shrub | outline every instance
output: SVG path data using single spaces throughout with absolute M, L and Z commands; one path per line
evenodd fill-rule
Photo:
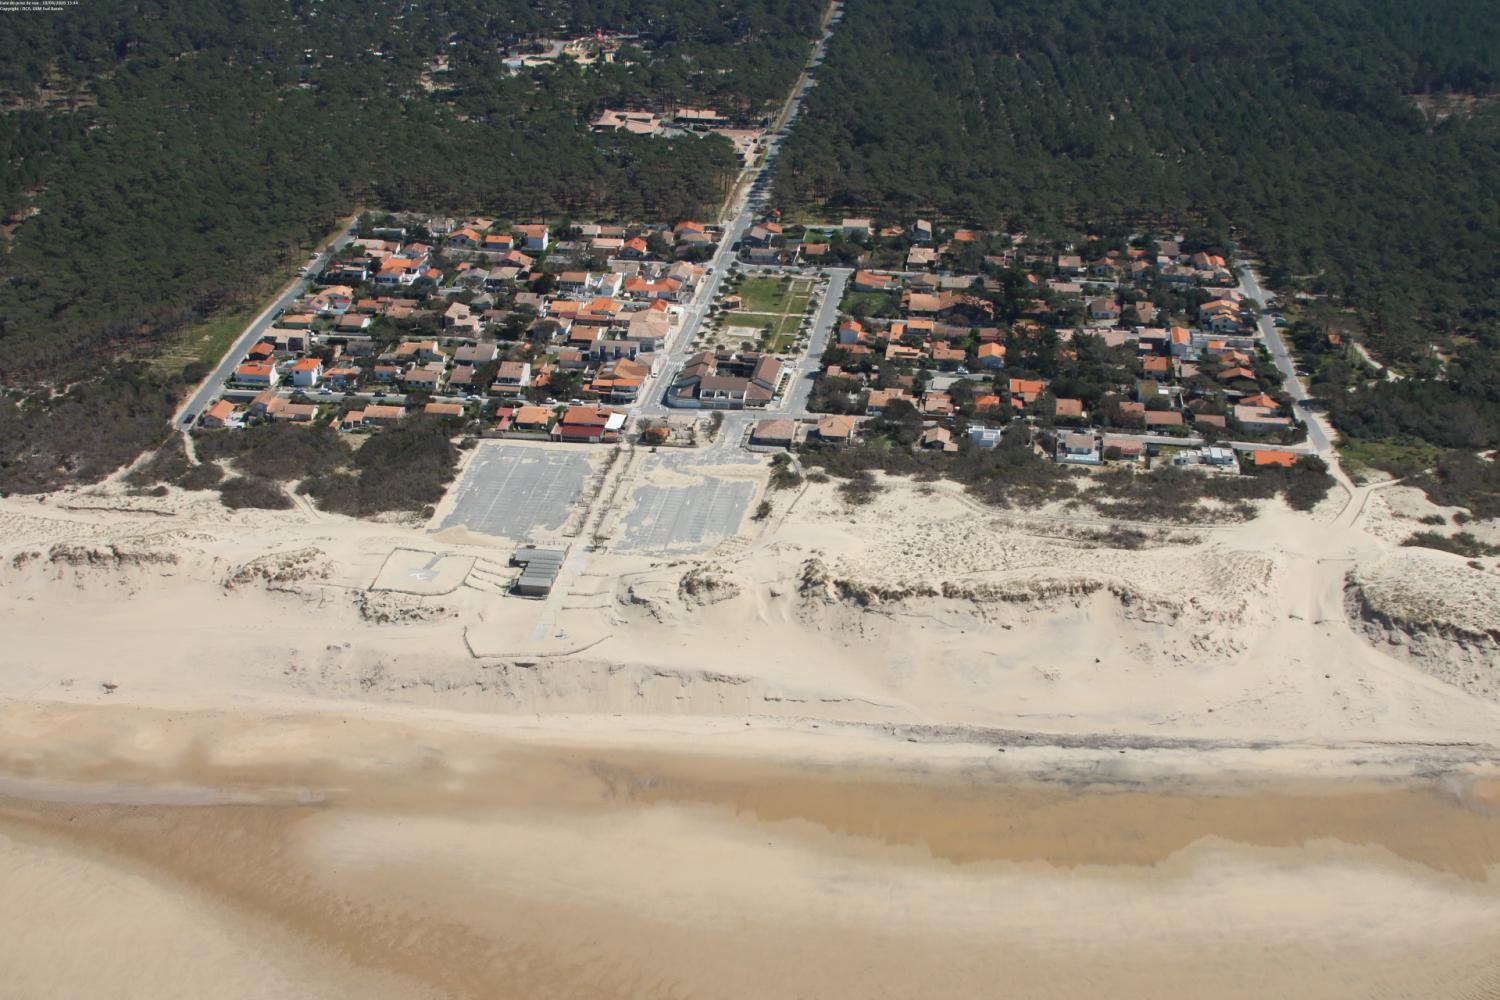
M 222 471 L 217 465 L 209 464 L 200 464 L 189 469 L 176 480 L 176 485 L 186 490 L 205 490 L 212 489 L 220 483 L 224 477 Z
M 53 490 L 68 484 L 94 484 L 165 439 L 179 386 L 140 365 L 120 365 L 96 377 L 74 383 L 64 393 L 0 394 L 0 492 L 34 493 Z
M 1401 544 L 1408 547 L 1421 547 L 1449 552 L 1471 559 L 1481 556 L 1489 556 L 1500 555 L 1500 546 L 1485 543 L 1469 532 L 1461 532 L 1452 536 L 1445 536 L 1436 532 L 1425 531 L 1414 534 L 1406 539 Z
M 440 500 L 454 474 L 458 453 L 441 421 L 426 416 L 414 416 L 369 438 L 354 457 L 352 470 L 332 472 L 307 479 L 301 488 L 325 510 L 357 516 L 396 511 L 419 513 Z
M 173 433 L 150 457 L 128 473 L 123 479 L 128 486 L 143 487 L 158 483 L 174 482 L 190 470 L 190 464 L 181 435 Z
M 872 502 L 880 491 L 880 487 L 873 474 L 866 470 L 860 470 L 854 474 L 839 487 L 839 492 L 844 501 L 852 506 L 861 506 Z
M 238 473 L 280 481 L 307 478 L 328 473 L 348 463 L 351 453 L 347 444 L 333 428 L 323 424 L 304 426 L 284 424 L 262 424 L 231 432 L 204 431 L 195 433 L 195 447 L 200 458 L 205 461 L 229 459 Z
M 240 476 L 225 480 L 219 488 L 222 503 L 229 508 L 286 509 L 293 507 L 294 501 L 277 482 L 262 477 Z
M 1440 457 L 1432 470 L 1417 477 L 1412 483 L 1424 490 L 1432 501 L 1441 505 L 1467 508 L 1473 516 L 1481 518 L 1500 518 L 1500 461 L 1482 459 L 1470 451 L 1453 451 Z

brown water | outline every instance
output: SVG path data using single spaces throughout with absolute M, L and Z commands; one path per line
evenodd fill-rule
M 850 767 L 813 759 L 782 764 L 695 755 L 514 746 L 465 736 L 413 747 L 410 731 L 340 729 L 277 754 L 228 753 L 208 729 L 165 757 L 97 748 L 88 754 L 0 753 L 0 774 L 93 783 L 87 796 L 70 785 L 10 785 L 0 802 L 1 996 L 469 997 L 1090 996 L 1500 996 L 1500 816 L 1449 782 L 1384 783 L 1261 781 L 1220 789 L 1164 777 L 1129 784 L 1030 781 L 994 768 Z M 365 745 L 367 758 L 323 752 L 344 745 Z

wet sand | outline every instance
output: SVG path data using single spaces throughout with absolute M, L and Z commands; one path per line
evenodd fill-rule
M 1272 773 L 1234 783 L 1208 783 L 1144 762 L 1128 778 L 1047 780 L 1002 761 L 904 758 L 855 765 L 836 752 L 770 760 L 663 736 L 660 747 L 590 746 L 351 718 L 283 719 L 74 709 L 7 718 L 11 738 L 0 744 L 0 956 L 5 996 L 298 997 L 616 997 L 1121 996 L 1492 997 L 1500 994 L 1500 814 L 1492 784 L 1455 774 L 1390 781 L 1342 775 L 1316 780 Z

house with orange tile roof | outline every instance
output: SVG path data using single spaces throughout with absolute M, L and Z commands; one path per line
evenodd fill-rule
M 981 343 L 977 349 L 978 364 L 984 369 L 999 369 L 1005 366 L 1006 346 L 995 342 Z
M 1169 357 L 1157 355 L 1148 355 L 1142 359 L 1143 370 L 1146 375 L 1153 378 L 1164 378 L 1170 374 L 1171 364 Z
M 852 279 L 852 286 L 856 292 L 887 292 L 899 288 L 899 283 L 892 277 L 867 271 L 856 271 Z
M 448 236 L 448 243 L 466 249 L 477 249 L 481 244 L 483 237 L 476 229 L 466 226 L 455 231 Z
M 1280 467 L 1291 468 L 1296 466 L 1299 457 L 1296 453 L 1282 450 L 1258 449 L 1253 452 L 1252 464 L 1256 467 Z
M 873 415 L 880 415 L 892 403 L 898 400 L 904 401 L 915 406 L 916 400 L 908 393 L 901 389 L 887 388 L 889 389 L 876 389 L 870 392 L 866 401 L 866 413 Z
M 1077 399 L 1059 397 L 1054 399 L 1053 415 L 1054 419 L 1075 422 L 1084 422 L 1087 418 L 1087 413 L 1081 400 Z
M 316 417 L 317 405 L 308 403 L 294 403 L 290 400 L 278 396 L 270 400 L 262 411 L 262 416 L 273 422 L 298 423 L 309 423 Z
M 1217 377 L 1220 382 L 1245 381 L 1257 382 L 1254 372 L 1242 366 L 1237 366 L 1219 372 Z
M 935 426 L 924 431 L 920 439 L 920 445 L 923 449 L 938 450 L 945 452 L 957 452 L 959 445 L 952 440 L 952 432 L 947 427 Z
M 513 412 L 513 424 L 517 430 L 528 431 L 546 431 L 550 428 L 554 415 L 550 408 L 536 405 L 522 405 Z
M 395 285 L 412 285 L 421 274 L 424 266 L 416 261 L 393 255 L 382 262 L 374 278 L 376 284 Z
M 233 403 L 221 398 L 204 411 L 200 419 L 202 426 L 209 428 L 222 428 L 230 425 L 234 421 L 238 411 Z
M 291 385 L 304 388 L 315 387 L 319 384 L 323 374 L 323 364 L 320 358 L 313 357 L 304 357 L 293 363 L 290 369 Z
M 544 224 L 527 224 L 514 226 L 514 232 L 521 237 L 524 249 L 531 251 L 544 251 L 548 249 L 550 238 L 549 228 Z
M 248 362 L 238 366 L 231 381 L 243 385 L 252 387 L 261 386 L 271 387 L 277 385 L 280 381 L 280 374 L 273 364 Z
M 614 439 L 624 423 L 624 415 L 608 409 L 575 405 L 567 408 L 562 418 L 552 429 L 552 437 L 556 440 L 595 443 Z
M 934 364 L 940 369 L 950 371 L 959 367 L 965 362 L 967 356 L 964 350 L 936 343 L 932 343 L 928 348 L 930 356 Z
M 350 429 L 355 426 L 364 426 L 370 423 L 391 423 L 401 420 L 405 415 L 404 407 L 392 405 L 376 404 L 369 404 L 359 411 L 352 411 L 346 415 L 346 423 L 350 423 Z M 348 418 L 353 416 L 355 412 L 359 414 L 358 423 L 351 423 Z
M 1183 415 L 1180 411 L 1170 410 L 1149 410 L 1144 411 L 1145 424 L 1152 429 L 1181 427 L 1185 426 Z
M 850 415 L 824 414 L 819 417 L 816 429 L 816 434 L 819 439 L 826 442 L 837 444 L 843 444 L 853 440 L 858 424 L 856 418 Z
M 1018 378 L 1010 378 L 1008 382 L 1008 392 L 1014 405 L 1018 404 L 1025 405 L 1036 402 L 1046 390 L 1048 384 L 1043 380 L 1033 380 Z
M 922 398 L 920 409 L 924 415 L 942 417 L 954 415 L 955 409 L 950 393 L 934 390 L 926 392 Z

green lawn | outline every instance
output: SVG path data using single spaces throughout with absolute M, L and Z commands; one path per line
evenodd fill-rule
M 177 373 L 187 364 L 195 361 L 213 365 L 221 359 L 235 339 L 264 307 L 268 301 L 294 277 L 292 264 L 283 270 L 279 269 L 262 277 L 259 284 L 261 290 L 246 298 L 252 304 L 232 309 L 179 331 L 165 341 L 160 352 L 149 363 L 161 373 Z M 351 216 L 339 220 L 332 229 L 313 246 L 303 248 L 304 253 L 324 247 L 340 234 L 355 217 Z
M 755 276 L 745 279 L 735 292 L 741 299 L 741 308 L 723 313 L 722 320 L 726 331 L 732 327 L 747 327 L 756 329 L 758 338 L 766 338 L 765 327 L 772 328 L 769 340 L 761 339 L 763 349 L 778 352 L 789 350 L 794 342 L 803 320 L 809 310 L 815 282 L 810 279 L 790 279 Z
M 754 276 L 745 279 L 740 286 L 738 292 L 745 310 L 760 313 L 784 313 L 790 311 L 791 285 L 786 279 Z
M 858 306 L 863 305 L 867 315 L 880 315 L 882 309 L 886 310 L 886 314 L 893 317 L 899 316 L 899 299 L 894 293 L 882 292 L 853 292 L 851 283 L 850 290 L 846 292 L 839 308 L 846 313 L 855 313 Z
M 797 334 L 802 318 L 801 314 L 782 315 L 766 313 L 751 313 L 736 311 L 725 314 L 724 322 L 724 336 L 729 337 L 735 327 L 753 328 L 765 347 L 773 352 L 777 352 L 789 349 Z M 768 325 L 771 329 L 771 342 L 765 343 L 765 330 Z
M 236 337 L 241 333 L 258 312 L 259 306 L 231 311 L 185 328 L 172 336 L 159 355 L 152 359 L 152 365 L 164 373 L 180 371 L 185 365 L 196 361 L 214 365 L 220 360 Z

